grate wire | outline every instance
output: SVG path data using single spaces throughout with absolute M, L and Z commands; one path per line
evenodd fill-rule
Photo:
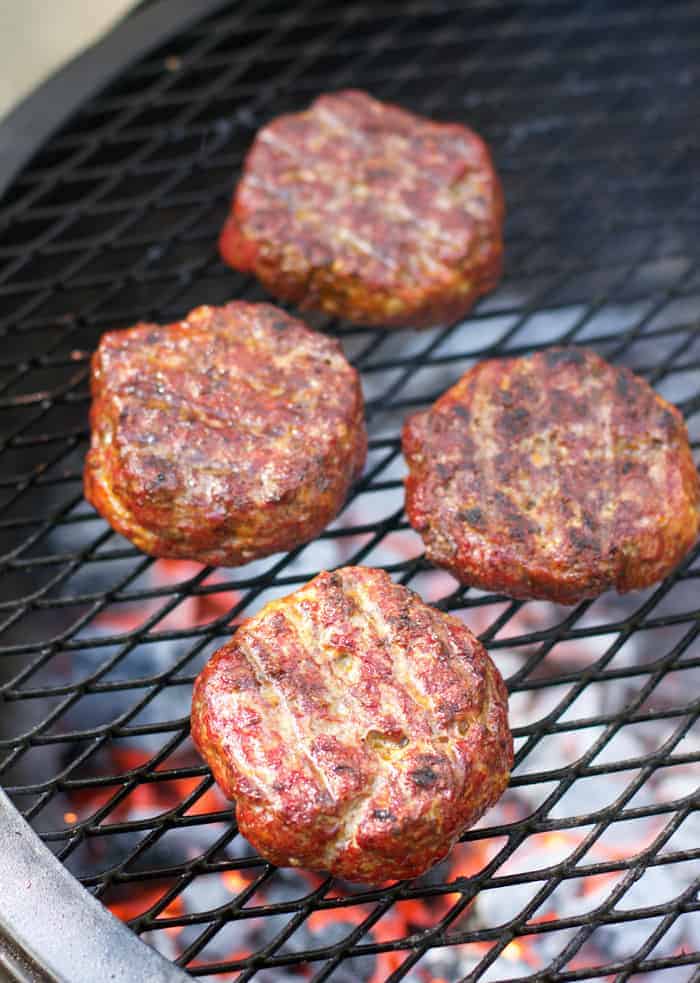
M 87 97 L 81 110 L 37 153 L 0 205 L 0 526 L 0 782 L 59 857 L 103 902 L 156 887 L 130 926 L 196 976 L 267 980 L 301 972 L 316 979 L 429 980 L 451 972 L 466 980 L 669 978 L 700 964 L 699 880 L 677 880 L 673 898 L 619 907 L 649 872 L 700 871 L 697 837 L 680 835 L 698 816 L 697 682 L 700 678 L 699 548 L 660 586 L 626 599 L 606 597 L 565 610 L 462 588 L 427 565 L 403 515 L 399 430 L 404 414 L 427 405 L 479 358 L 526 353 L 550 343 L 583 343 L 639 372 L 685 411 L 694 450 L 700 446 L 700 194 L 696 178 L 700 13 L 693 2 L 589 2 L 413 0 L 408 3 L 289 4 L 267 0 L 229 5 L 130 67 L 107 90 Z M 222 267 L 214 244 L 244 152 L 257 128 L 274 114 L 300 108 L 320 92 L 352 84 L 437 118 L 465 119 L 487 138 L 502 176 L 508 205 L 506 277 L 464 321 L 427 332 L 383 332 L 318 318 L 317 325 L 339 337 L 364 380 L 370 436 L 369 464 L 340 517 L 310 546 L 235 571 L 168 564 L 145 557 L 110 530 L 82 500 L 80 467 L 87 443 L 88 361 L 101 332 L 145 319 L 171 321 L 199 303 L 265 296 L 253 281 Z M 187 702 L 195 673 L 241 618 L 304 582 L 318 570 L 322 564 L 376 563 L 476 629 L 506 676 L 514 705 L 540 708 L 515 720 L 516 766 L 505 804 L 463 837 L 461 850 L 494 848 L 477 871 L 467 877 L 447 866 L 415 882 L 351 891 L 320 877 L 297 898 L 278 895 L 279 874 L 247 849 L 189 741 Z M 600 877 L 619 877 L 591 911 L 537 919 L 540 911 L 569 888 Z M 389 939 L 381 926 L 407 902 L 421 902 L 434 916 L 430 924 Z M 349 917 L 340 941 L 294 943 L 317 912 Z M 609 856 L 600 846 L 633 823 L 649 823 L 654 836 L 637 849 Z M 650 930 L 622 955 L 594 944 L 601 931 L 646 923 Z M 564 941 L 523 972 L 509 956 L 515 944 L 557 936 Z M 520 870 L 515 859 L 545 836 L 573 837 L 564 860 L 535 856 Z M 510 918 L 483 914 L 483 898 L 533 888 Z M 208 892 L 185 907 L 198 885 L 233 871 L 244 878 L 236 895 Z M 226 955 L 225 933 L 263 924 L 253 951 Z M 588 782 L 615 783 L 613 800 L 597 806 L 579 792 L 573 814 L 563 805 Z M 656 795 L 669 772 L 688 776 L 680 794 Z M 695 916 L 682 948 L 663 949 L 679 923 Z M 573 759 L 550 759 L 551 741 L 575 742 Z M 454 953 L 454 963 L 431 962 L 439 952 Z M 186 940 L 174 950 L 168 932 Z

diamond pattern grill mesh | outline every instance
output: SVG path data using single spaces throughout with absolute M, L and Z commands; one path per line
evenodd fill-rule
M 233 3 L 124 72 L 44 146 L 10 189 L 0 209 L 0 688 L 0 782 L 67 867 L 149 941 L 196 975 L 236 979 L 430 980 L 483 979 L 695 979 L 700 945 L 697 691 L 700 667 L 697 548 L 664 584 L 627 599 L 608 596 L 567 609 L 465 590 L 427 565 L 403 515 L 399 427 L 406 412 L 427 405 L 477 359 L 562 342 L 584 343 L 643 374 L 686 413 L 695 451 L 700 441 L 700 190 L 698 158 L 700 11 L 694 2 L 449 2 L 297 4 Z M 368 466 L 345 510 L 315 544 L 234 571 L 148 559 L 114 534 L 81 498 L 81 463 L 87 444 L 88 360 L 101 332 L 142 320 L 168 322 L 202 302 L 264 298 L 260 287 L 222 266 L 214 244 L 243 155 L 256 128 L 275 114 L 299 109 L 322 91 L 351 85 L 439 118 L 464 120 L 484 135 L 493 150 L 508 200 L 507 269 L 502 285 L 463 322 L 427 332 L 386 333 L 320 320 L 316 324 L 338 335 L 363 376 L 371 441 Z M 189 744 L 187 717 L 192 679 L 236 621 L 330 565 L 374 563 L 463 619 L 480 634 L 509 681 L 517 756 L 511 787 L 498 808 L 464 837 L 452 860 L 417 882 L 361 891 L 318 877 L 296 879 L 261 862 L 238 836 L 229 811 Z

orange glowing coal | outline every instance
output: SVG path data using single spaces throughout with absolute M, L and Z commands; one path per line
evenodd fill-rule
M 151 909 L 161 900 L 164 890 L 162 886 L 149 886 L 139 885 L 127 898 L 107 903 L 108 909 L 120 920 L 127 922 L 140 917 Z M 158 919 L 165 918 L 176 918 L 182 916 L 184 912 L 184 906 L 182 898 L 178 896 L 168 903 L 164 909 L 158 913 Z M 182 926 L 169 926 L 164 930 L 170 935 L 177 936 L 182 930 Z
M 103 821 L 121 821 L 137 815 L 141 819 L 148 816 L 156 816 L 178 807 L 193 794 L 202 783 L 202 777 L 194 776 L 159 781 L 155 780 L 138 782 L 131 791 L 111 808 Z M 87 819 L 108 802 L 117 794 L 121 781 L 115 780 L 114 784 L 92 788 L 83 788 L 71 791 L 71 803 L 75 808 L 64 814 L 65 821 L 72 823 L 80 819 Z M 116 776 L 126 776 L 151 762 L 153 755 L 147 751 L 135 748 L 113 748 L 111 752 L 112 764 L 111 773 Z M 215 784 L 200 794 L 184 814 L 189 816 L 232 811 L 232 805 Z M 200 764 L 192 752 L 170 757 L 161 767 L 169 770 Z
M 552 851 L 560 851 L 558 850 L 570 851 L 573 840 L 578 840 L 577 844 L 582 841 L 582 837 L 573 837 L 569 834 L 559 831 L 553 831 L 542 834 L 542 843 L 545 848 Z
M 506 841 L 505 837 L 496 837 L 486 840 L 478 840 L 465 843 L 457 843 L 451 855 L 450 871 L 448 881 L 454 881 L 460 879 L 468 880 L 483 870 L 498 852 Z M 441 917 L 458 902 L 462 899 L 462 895 L 458 892 L 450 892 L 435 900 L 439 913 Z M 433 910 L 430 924 L 434 924 L 437 919 Z
M 240 600 L 240 593 L 229 590 L 222 590 L 185 597 L 154 626 L 154 631 L 173 630 L 184 630 L 209 624 L 228 614 Z M 165 595 L 144 599 L 136 604 L 122 605 L 117 609 L 108 609 L 98 615 L 94 622 L 111 633 L 126 634 L 137 630 L 152 616 L 165 606 L 171 595 Z M 202 571 L 202 565 L 188 561 L 160 559 L 153 563 L 149 570 L 149 588 L 177 587 L 190 580 Z M 222 574 L 214 573 L 207 578 L 206 587 L 213 586 L 222 581 Z
M 310 930 L 322 936 L 326 925 L 340 923 L 348 926 L 347 935 L 353 930 L 350 926 L 358 926 L 363 924 L 373 910 L 373 906 L 361 904 L 331 909 L 323 909 L 312 912 L 307 920 L 307 924 Z M 374 941 L 380 943 L 391 942 L 411 934 L 411 930 L 403 916 L 393 906 L 369 930 L 363 941 Z M 366 983 L 382 983 L 399 967 L 406 957 L 406 953 L 391 951 L 377 953 L 374 971 Z
M 241 962 L 253 954 L 253 950 L 248 948 L 233 950 L 226 955 L 225 959 L 219 961 L 225 963 L 236 963 Z M 221 983 L 233 983 L 239 976 L 240 970 L 235 970 L 232 975 L 216 973 L 212 978 Z M 194 970 L 199 967 L 211 966 L 206 960 L 194 959 L 187 964 L 189 970 Z
M 249 881 L 241 871 L 236 869 L 222 871 L 221 878 L 228 891 L 236 895 L 248 887 Z
M 502 954 L 507 960 L 522 962 L 536 969 L 541 968 L 543 964 L 532 944 L 523 939 L 514 939 L 502 950 Z
M 389 946 L 438 926 L 472 887 L 474 878 L 490 865 L 508 840 L 497 836 L 457 844 L 449 859 L 448 893 L 397 900 L 372 926 L 362 928 L 376 910 L 375 903 L 362 902 L 337 882 L 323 899 L 335 905 L 311 911 L 304 924 L 321 946 L 327 943 L 329 926 L 343 926 L 343 937 L 359 930 L 358 945 L 372 943 Z M 64 821 L 70 825 L 90 818 L 136 777 L 136 785 L 105 815 L 104 823 L 168 814 L 184 803 L 203 784 L 202 776 L 158 779 L 158 770 L 172 771 L 201 765 L 193 750 L 177 750 L 154 770 L 148 767 L 155 754 L 143 748 L 110 747 L 111 761 L 105 774 L 115 776 L 112 784 L 70 790 Z M 499 869 L 499 875 L 554 866 L 572 855 L 583 842 L 589 831 L 566 829 L 535 834 Z M 226 617 L 241 598 L 235 591 L 225 590 L 186 597 L 154 627 L 154 631 L 194 628 Z M 139 883 L 120 886 L 118 899 L 107 903 L 113 914 L 124 921 L 132 921 L 157 908 L 168 886 Z M 163 595 L 101 615 L 97 620 L 108 632 L 134 632 L 165 605 L 170 595 Z M 596 841 L 579 862 L 584 865 L 625 860 L 643 851 L 656 836 L 657 828 L 646 831 L 644 838 L 613 845 Z M 201 573 L 201 566 L 184 561 L 158 560 L 149 569 L 150 586 L 158 588 L 181 585 Z M 502 959 L 540 970 L 545 962 L 539 955 L 539 935 L 514 938 L 502 949 Z M 201 793 L 182 816 L 222 813 L 222 820 L 233 815 L 233 806 L 214 784 Z M 382 983 L 400 968 L 410 950 L 390 951 L 377 952 L 369 983 Z M 232 901 L 253 883 L 253 873 L 231 868 L 218 874 Z M 578 878 L 575 888 L 580 895 L 599 893 L 620 876 L 620 869 Z M 479 962 L 497 943 L 486 941 L 459 944 L 456 948 L 467 961 Z M 478 894 L 456 918 L 448 919 L 450 928 L 478 926 Z M 158 915 L 156 920 L 186 916 L 188 902 L 178 895 Z M 567 964 L 569 970 L 595 965 L 599 955 L 590 946 Z M 503 823 L 522 819 L 518 806 L 505 798 L 499 806 Z M 534 924 L 558 920 L 555 902 L 551 901 L 529 920 Z M 223 962 L 241 962 L 253 953 L 254 948 L 240 948 L 241 938 Z M 388 543 L 397 553 L 409 555 L 412 545 L 395 533 Z M 318 873 L 298 871 L 315 892 L 325 879 Z M 262 905 L 275 901 L 271 886 L 263 885 L 256 896 Z M 424 983 L 450 983 L 445 978 L 417 968 Z M 531 630 L 533 625 L 512 618 L 511 631 Z M 479 609 L 472 609 L 470 627 L 478 629 Z M 171 926 L 164 930 L 176 940 L 183 927 Z M 438 592 L 448 592 L 447 575 L 441 575 Z M 174 948 L 184 952 L 186 943 L 179 938 Z M 207 579 L 206 585 L 215 585 L 217 573 Z M 519 618 L 528 617 L 525 607 Z M 196 961 L 191 967 L 207 965 Z
M 425 898 L 407 898 L 398 901 L 358 937 L 359 944 L 373 943 L 389 945 L 436 926 L 463 896 L 458 890 Z M 201 784 L 201 777 L 141 783 L 109 813 L 111 819 L 142 818 L 144 811 L 159 813 L 177 808 Z M 318 944 L 323 945 L 328 926 L 342 924 L 344 937 L 364 925 L 375 909 L 373 904 L 354 900 L 339 883 L 325 896 L 328 901 L 347 900 L 348 904 L 314 910 L 305 922 L 309 930 L 318 935 Z M 525 860 L 528 867 L 548 866 L 570 856 L 584 840 L 587 831 L 554 830 L 532 836 L 527 843 Z M 503 836 L 457 844 L 451 856 L 448 881 L 467 881 L 482 871 L 497 856 L 505 841 Z M 133 921 L 157 906 L 167 887 L 138 884 L 133 886 L 131 895 L 108 903 L 110 910 L 123 921 Z M 70 794 L 75 810 L 64 813 L 65 821 L 72 823 L 93 812 L 117 790 L 117 784 L 106 788 L 82 789 Z M 644 838 L 613 846 L 596 842 L 581 863 L 619 860 L 633 856 L 647 846 L 654 834 L 647 831 Z M 500 953 L 503 959 L 539 970 L 545 963 L 539 956 L 538 936 L 513 938 Z M 148 764 L 153 755 L 144 749 L 112 749 L 115 775 L 124 775 Z M 377 952 L 369 983 L 381 983 L 398 970 L 406 957 L 407 950 L 393 951 Z M 216 786 L 211 786 L 189 809 L 189 815 L 233 809 Z M 220 872 L 221 881 L 233 899 L 251 884 L 251 874 L 236 868 Z M 576 885 L 579 893 L 595 892 L 620 875 L 618 870 L 580 878 Z M 470 960 L 478 962 L 492 949 L 494 942 L 461 943 L 459 950 Z M 572 970 L 600 964 L 601 956 L 590 946 L 567 965 Z M 187 913 L 183 898 L 175 897 L 155 919 L 177 918 Z M 551 906 L 531 918 L 532 924 L 557 920 L 559 916 Z M 317 873 L 299 871 L 313 891 L 321 885 L 323 877 Z M 254 950 L 236 948 L 223 962 L 241 962 Z M 169 769 L 190 761 L 178 761 L 177 753 L 159 767 Z M 175 940 L 182 930 L 181 926 L 170 926 L 164 931 Z M 459 916 L 469 921 L 478 897 Z M 425 983 L 441 983 L 441 977 L 428 973 L 424 974 Z M 264 887 L 260 893 L 260 904 L 267 903 Z M 185 945 L 179 941 L 176 949 L 184 951 Z

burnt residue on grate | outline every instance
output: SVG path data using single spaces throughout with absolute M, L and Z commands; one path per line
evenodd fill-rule
M 288 4 L 272 2 L 232 4 L 132 67 L 80 111 L 35 157 L 4 198 L 0 218 L 0 782 L 70 870 L 143 937 L 197 976 L 262 980 L 468 980 L 691 979 L 700 959 L 697 691 L 700 675 L 697 548 L 663 585 L 623 598 L 611 594 L 568 610 L 461 589 L 446 573 L 430 570 L 404 517 L 399 431 L 404 414 L 428 404 L 479 358 L 532 351 L 543 344 L 583 343 L 640 373 L 685 411 L 695 451 L 700 443 L 700 189 L 697 181 L 700 17 L 697 4 L 533 2 Z M 87 445 L 88 361 L 101 333 L 145 318 L 167 323 L 202 302 L 264 298 L 260 287 L 220 264 L 215 241 L 254 129 L 280 112 L 300 109 L 322 91 L 357 85 L 420 113 L 467 122 L 487 138 L 502 176 L 508 206 L 505 280 L 464 322 L 423 333 L 376 331 L 320 319 L 363 373 L 370 437 L 369 462 L 345 509 L 314 544 L 240 568 L 216 570 L 144 557 L 110 530 L 81 499 L 81 464 Z M 192 678 L 236 622 L 328 566 L 377 564 L 478 631 L 509 682 L 518 761 L 508 793 L 443 864 L 416 882 L 365 890 L 301 872 L 276 871 L 256 857 L 230 821 L 231 812 L 189 743 L 188 718 Z

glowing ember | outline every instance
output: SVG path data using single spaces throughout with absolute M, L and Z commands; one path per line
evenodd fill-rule
M 322 936 L 329 927 L 347 926 L 347 935 L 354 926 L 362 925 L 372 912 L 372 905 L 354 905 L 337 909 L 323 909 L 312 912 L 307 921 L 308 928 L 315 935 Z M 381 943 L 394 941 L 411 933 L 410 925 L 402 914 L 394 907 L 384 914 L 380 920 L 374 924 L 370 930 L 371 936 L 367 940 Z M 382 983 L 401 965 L 406 955 L 402 953 L 389 951 L 377 953 L 374 971 L 367 979 L 367 983 Z
M 162 887 L 145 888 L 140 884 L 138 889 L 126 899 L 107 903 L 109 910 L 118 918 L 123 921 L 129 921 L 140 917 L 156 905 L 160 900 L 164 892 Z M 180 917 L 184 911 L 183 901 L 180 897 L 176 897 L 158 914 L 158 918 L 173 918 Z M 182 930 L 182 926 L 172 926 L 165 929 L 169 934 L 176 935 Z
M 426 896 L 399 899 L 368 928 L 363 925 L 376 914 L 376 902 L 350 885 L 334 881 L 321 897 L 334 906 L 313 910 L 279 951 L 285 954 L 336 946 L 355 933 L 358 946 L 414 940 L 446 920 L 446 932 L 462 935 L 509 923 L 541 888 L 541 882 L 515 883 L 519 873 L 550 869 L 575 856 L 592 832 L 591 827 L 552 829 L 529 835 L 493 873 L 494 881 L 506 877 L 513 884 L 486 886 L 472 897 L 474 881 L 508 845 L 507 835 L 483 836 L 458 844 L 444 863 L 425 878 Z M 188 964 L 192 968 L 239 963 L 272 944 L 288 914 L 264 913 L 264 906 L 287 905 L 322 888 L 323 874 L 294 870 L 274 873 L 253 863 L 195 878 L 155 918 L 149 917 L 171 886 L 147 880 L 121 886 L 108 907 L 120 920 L 147 924 L 148 941 L 173 960 L 190 948 L 202 931 L 201 923 L 188 924 L 185 916 L 226 909 L 254 886 L 241 912 L 255 908 L 248 916 L 229 919 Z M 172 814 L 187 824 L 169 831 L 155 849 L 168 850 L 168 836 L 177 835 L 180 852 L 172 862 L 174 868 L 204 854 L 230 827 L 233 805 L 200 774 L 172 778 L 158 774 L 201 771 L 201 762 L 187 742 L 174 746 L 166 759 L 155 758 L 160 750 L 145 739 L 142 747 L 114 741 L 105 751 L 102 774 L 114 776 L 112 784 L 73 788 L 67 793 L 65 823 L 85 823 L 116 796 L 122 795 L 100 821 L 102 825 L 137 822 Z M 614 823 L 577 860 L 579 867 L 610 865 L 615 869 L 561 878 L 525 924 L 547 926 L 599 907 L 624 875 L 626 862 L 647 850 L 663 826 L 663 818 L 646 819 L 633 833 L 616 831 Z M 500 951 L 483 977 L 485 981 L 543 971 L 577 929 L 568 929 L 515 937 Z M 406 977 L 410 983 L 444 983 L 469 977 L 497 942 L 481 941 L 438 946 L 427 951 Z M 527 754 L 528 772 L 565 770 L 583 755 L 594 738 L 583 728 L 553 735 Z M 239 599 L 233 591 L 187 597 L 156 628 L 188 629 L 226 616 Z M 631 926 L 606 925 L 566 965 L 568 972 L 602 966 L 618 957 Z M 540 809 L 538 784 L 516 783 L 485 821 L 503 829 Z M 382 983 L 401 967 L 410 949 L 388 949 L 352 962 L 343 979 L 357 979 L 357 983 Z M 547 688 L 513 698 L 510 719 L 515 728 L 528 726 L 550 713 Z M 163 598 L 156 597 L 135 608 L 99 617 L 107 631 L 131 631 L 158 610 Z M 199 565 L 160 560 L 150 568 L 154 584 L 183 583 L 199 574 Z M 526 605 L 510 619 L 510 633 L 537 631 L 537 620 L 553 616 L 549 605 Z M 427 597 L 443 596 L 453 588 L 442 573 L 421 573 L 420 591 Z M 606 803 L 585 799 L 566 803 L 570 812 L 551 811 L 541 818 L 554 826 L 558 816 L 583 815 Z M 239 836 L 212 859 L 234 863 L 252 856 Z M 494 610 L 476 607 L 468 610 L 463 618 L 472 628 L 489 627 Z M 495 655 L 505 673 L 519 671 L 523 655 L 500 648 Z M 563 662 L 586 666 L 592 654 L 581 641 L 568 649 Z M 403 561 L 413 546 L 398 532 L 383 544 Z M 300 962 L 293 971 L 300 978 L 313 976 L 317 964 Z M 88 839 L 87 849 L 108 849 L 115 837 L 97 838 Z M 663 954 L 682 951 L 682 938 L 675 936 Z M 234 981 L 239 970 L 221 970 L 215 978 Z M 616 753 L 634 759 L 638 747 L 626 745 Z M 430 883 L 452 886 L 452 891 L 429 893 Z M 542 673 L 562 671 L 554 655 Z M 155 858 L 153 867 L 168 866 L 167 851 Z M 622 772 L 609 777 L 608 785 L 626 781 Z M 181 925 L 158 927 L 163 919 L 183 920 Z M 597 703 L 584 711 L 592 715 L 602 712 Z M 450 917 L 454 904 L 464 905 L 456 917 Z M 595 794 L 606 793 L 605 783 L 598 783 Z M 169 704 L 164 715 L 176 716 Z M 185 812 L 182 803 L 194 796 Z
M 240 595 L 235 591 L 213 591 L 215 592 L 189 595 L 155 624 L 157 630 L 186 630 L 208 624 L 228 614 L 240 600 Z M 96 617 L 94 623 L 111 633 L 127 633 L 136 630 L 164 606 L 165 598 L 156 596 L 142 601 L 137 605 L 122 606 L 102 612 Z M 183 584 L 197 576 L 203 569 L 201 565 L 186 561 L 161 559 L 155 562 L 149 570 L 151 584 L 159 589 Z M 206 586 L 214 586 L 223 579 L 222 573 L 214 573 L 207 578 Z
M 548 832 L 543 835 L 543 844 L 546 849 L 556 852 L 563 851 L 565 854 L 570 851 L 572 843 L 571 836 L 561 832 Z
M 541 968 L 542 962 L 538 957 L 531 945 L 523 940 L 514 939 L 502 950 L 502 954 L 505 958 L 513 961 L 524 962 L 535 968 Z
M 222 872 L 221 878 L 228 891 L 234 894 L 238 894 L 248 886 L 249 880 L 238 870 L 233 869 Z

